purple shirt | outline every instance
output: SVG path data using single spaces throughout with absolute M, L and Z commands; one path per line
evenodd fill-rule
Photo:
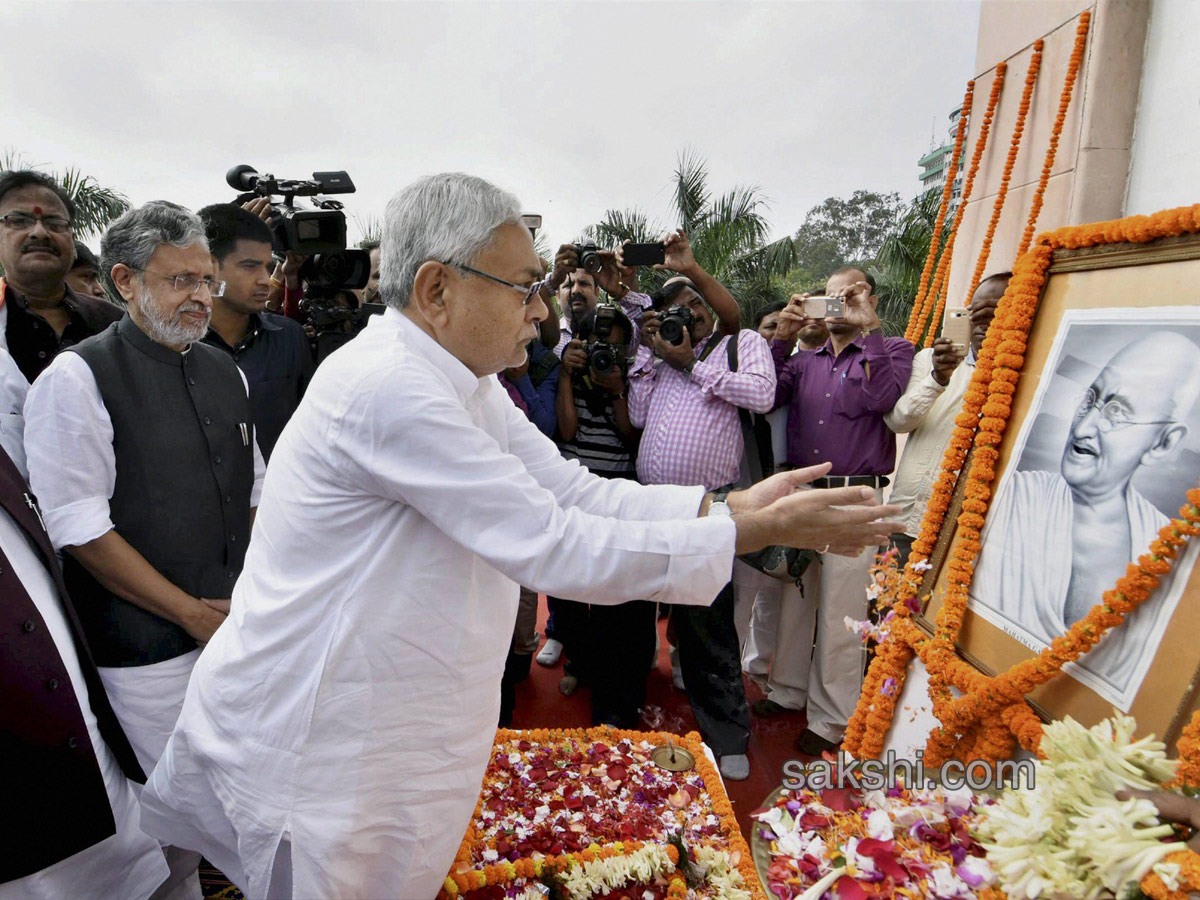
M 896 437 L 884 422 L 884 415 L 890 411 L 907 386 L 915 350 L 912 344 L 901 338 L 884 338 L 877 331 L 864 338 L 860 335 L 835 358 L 830 340 L 816 351 L 802 351 L 790 356 L 792 341 L 772 341 L 772 350 L 777 376 L 775 407 L 788 406 L 787 439 L 787 463 L 795 467 L 832 462 L 831 475 L 886 475 L 895 468 Z

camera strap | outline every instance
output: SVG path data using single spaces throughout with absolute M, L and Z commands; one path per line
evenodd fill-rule
M 746 409 L 738 406 L 738 412 L 742 427 L 744 445 L 751 482 L 756 483 L 773 474 L 775 466 L 770 428 L 764 416 L 754 416 Z M 726 348 L 729 372 L 738 371 L 738 341 L 736 334 L 729 336 Z M 706 353 L 714 344 L 710 344 L 705 349 Z

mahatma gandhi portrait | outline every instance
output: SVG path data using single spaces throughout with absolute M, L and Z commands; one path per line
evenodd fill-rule
M 970 592 L 973 610 L 1029 646 L 1040 650 L 1090 611 L 1125 573 L 1128 564 L 1144 554 L 1197 476 L 1196 436 L 1200 434 L 1200 365 L 1200 322 L 1175 307 L 1171 322 L 1134 309 L 1128 319 L 1112 309 L 1067 312 L 1013 457 L 1016 461 L 1000 484 L 983 533 L 983 545 Z M 1176 591 L 1170 579 L 1079 662 L 1081 681 L 1126 710 L 1147 669 L 1187 576 L 1184 572 Z

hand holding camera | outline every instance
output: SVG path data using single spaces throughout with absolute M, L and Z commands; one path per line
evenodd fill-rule
M 845 306 L 842 318 L 845 323 L 855 326 L 864 331 L 872 331 L 880 328 L 882 324 L 870 300 L 873 295 L 870 285 L 864 281 L 858 281 L 846 287 L 837 290 L 830 296 L 844 300 Z
M 806 301 L 812 296 L 808 293 L 791 295 L 788 305 L 780 313 L 774 339 L 784 341 L 794 340 L 808 317 L 805 307 Z
M 564 375 L 568 376 L 585 371 L 588 364 L 587 348 L 583 342 L 577 339 L 569 342 L 564 349 L 561 359 L 561 370 Z
M 696 361 L 691 340 L 690 330 L 686 327 L 681 330 L 678 343 L 673 343 L 664 338 L 664 333 L 670 321 L 670 313 L 677 308 L 673 307 L 663 319 L 663 322 L 654 338 L 654 351 L 657 356 L 665 361 L 674 368 L 680 370 Z
M 615 367 L 602 374 L 592 370 L 591 379 L 595 385 L 603 389 L 613 396 L 619 396 L 625 392 L 625 379 L 619 367 Z
M 663 263 L 654 267 L 658 269 L 666 269 L 686 275 L 691 275 L 697 265 L 690 242 L 681 228 L 663 238 L 665 257 Z
M 932 361 L 933 365 L 932 376 L 941 386 L 946 386 L 955 370 L 965 357 L 965 349 L 948 337 L 942 336 L 935 340 L 933 347 Z

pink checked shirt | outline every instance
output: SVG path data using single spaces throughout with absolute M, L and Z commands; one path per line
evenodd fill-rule
M 698 361 L 689 376 L 654 357 L 648 347 L 639 347 L 634 366 L 630 373 L 629 410 L 632 425 L 644 429 L 637 461 L 637 475 L 643 484 L 703 485 L 710 490 L 735 482 L 739 478 L 743 443 L 738 407 L 757 413 L 769 412 L 773 405 L 776 386 L 775 370 L 768 343 L 753 330 L 743 329 L 738 334 L 738 371 L 729 371 L 726 335 L 712 335 L 694 348 L 698 359 L 710 340 L 720 341 L 704 361 Z

